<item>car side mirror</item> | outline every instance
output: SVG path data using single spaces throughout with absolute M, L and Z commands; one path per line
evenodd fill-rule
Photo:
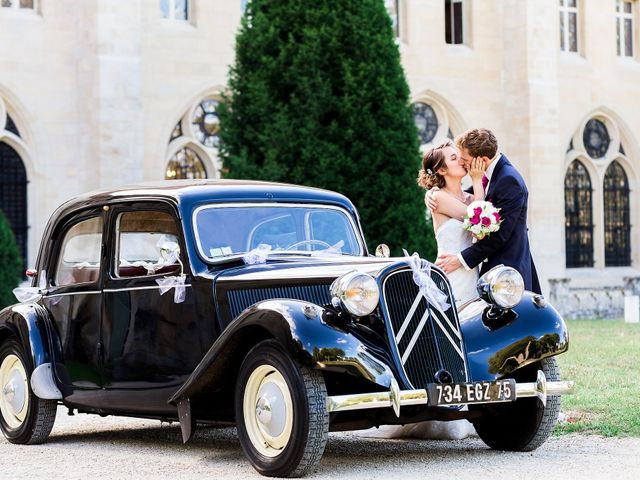
M 379 244 L 376 248 L 375 252 L 375 256 L 378 257 L 388 258 L 390 255 L 390 248 L 385 244 Z

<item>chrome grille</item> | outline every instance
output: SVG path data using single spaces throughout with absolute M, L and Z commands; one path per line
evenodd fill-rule
M 231 290 L 227 292 L 227 297 L 232 319 L 237 317 L 243 310 L 256 303 L 262 301 L 274 299 L 295 299 L 310 302 L 321 306 L 330 303 L 330 294 L 329 289 L 330 285 L 310 285 L 306 286 L 285 286 L 266 288 L 254 288 Z
M 390 273 L 383 281 L 383 295 L 386 308 L 385 315 L 390 328 L 390 343 L 395 346 L 407 377 L 415 388 L 423 388 L 429 383 L 435 382 L 435 373 L 442 369 L 451 373 L 454 382 L 464 382 L 468 380 L 465 359 L 465 354 L 458 321 L 454 306 L 443 313 L 432 307 L 427 310 L 427 301 L 420 293 L 419 289 L 413 280 L 411 270 L 401 270 Z M 432 270 L 431 277 L 439 288 L 448 295 L 450 304 L 454 303 L 448 284 L 445 279 L 439 272 Z

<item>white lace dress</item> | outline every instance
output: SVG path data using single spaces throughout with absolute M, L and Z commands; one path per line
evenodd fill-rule
M 438 229 L 436 233 L 436 238 L 438 249 L 438 256 L 442 254 L 451 254 L 456 255 L 471 245 L 473 238 L 470 232 L 463 229 L 462 225 L 462 221 L 452 218 L 444 222 Z M 476 288 L 478 277 L 478 272 L 477 268 L 467 270 L 462 267 L 447 275 L 449 281 L 453 290 L 457 307 L 470 300 L 478 296 Z

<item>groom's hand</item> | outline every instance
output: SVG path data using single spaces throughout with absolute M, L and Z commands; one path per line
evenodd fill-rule
M 448 274 L 456 270 L 462 266 L 460 261 L 456 255 L 444 254 L 438 257 L 435 263 L 435 265 L 443 270 L 447 274 Z

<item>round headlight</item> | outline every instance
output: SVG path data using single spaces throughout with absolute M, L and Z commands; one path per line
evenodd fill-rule
M 478 280 L 478 291 L 481 297 L 498 306 L 504 308 L 512 308 L 517 305 L 520 301 L 524 292 L 524 282 L 522 277 L 518 271 L 510 267 L 502 266 L 497 266 L 489 271 Z
M 379 299 L 379 291 L 378 286 L 374 278 L 367 274 L 358 272 L 350 272 L 335 280 L 331 286 L 330 290 L 332 298 L 332 302 L 337 303 L 343 307 L 350 313 L 356 316 L 363 316 L 368 315 L 374 311 L 377 306 Z

